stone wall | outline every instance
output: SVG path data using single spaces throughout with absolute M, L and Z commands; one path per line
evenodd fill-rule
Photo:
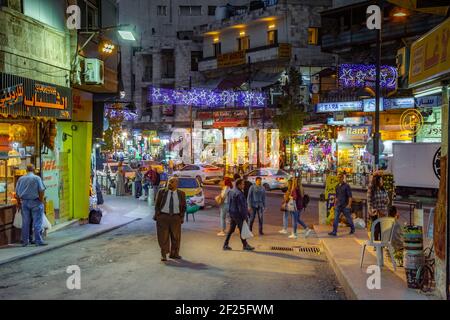
M 62 86 L 70 87 L 70 37 L 69 33 L 60 32 L 20 13 L 8 8 L 4 7 L 0 9 L 0 71 Z

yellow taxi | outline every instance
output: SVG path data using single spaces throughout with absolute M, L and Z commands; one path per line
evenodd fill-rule
M 151 168 L 155 170 L 157 170 L 157 172 L 161 174 L 164 170 L 164 169 L 163 165 L 159 162 L 151 160 L 142 160 L 140 164 L 141 164 L 141 171 L 143 172 L 147 172 Z
M 194 204 L 198 205 L 202 210 L 205 205 L 205 198 L 202 186 L 196 178 L 182 177 L 178 177 L 179 185 L 178 183 L 178 188 L 186 194 L 186 198 L 190 200 Z M 165 181 L 164 186 L 168 185 Z

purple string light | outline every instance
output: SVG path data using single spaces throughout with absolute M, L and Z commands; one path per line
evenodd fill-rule
M 375 65 L 353 64 L 343 64 L 339 66 L 339 84 L 344 87 L 363 87 L 367 86 L 371 87 L 375 87 L 376 71 Z M 396 68 L 391 66 L 383 65 L 380 69 L 380 84 L 382 88 L 386 88 L 392 90 L 396 88 L 397 86 L 398 73 Z
M 183 89 L 174 89 L 149 87 L 148 96 L 148 101 L 154 104 L 165 105 L 189 105 L 203 107 L 247 107 L 251 106 L 256 107 L 265 107 L 267 100 L 267 96 L 264 92 L 248 91 L 234 91 L 228 90 L 222 91 L 198 88 L 193 88 L 189 90 Z

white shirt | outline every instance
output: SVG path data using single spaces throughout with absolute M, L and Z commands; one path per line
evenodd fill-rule
M 175 214 L 179 214 L 180 212 L 179 204 L 178 193 L 175 191 L 168 190 L 166 202 L 163 206 L 161 212 L 168 213 L 170 213 L 170 202 L 171 194 L 173 194 L 173 213 Z

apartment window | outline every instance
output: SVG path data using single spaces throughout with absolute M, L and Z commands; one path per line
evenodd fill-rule
M 318 45 L 318 28 L 314 27 L 310 27 L 309 29 L 308 27 L 308 44 L 311 45 Z
M 92 3 L 88 1 L 83 1 L 85 2 L 80 2 L 81 17 L 82 17 L 81 25 L 82 29 L 96 29 L 99 27 L 98 20 L 98 8 Z
M 202 58 L 202 51 L 191 51 L 191 71 L 198 71 L 198 64 L 199 60 Z
M 237 39 L 238 47 L 238 51 L 247 50 L 250 48 L 250 40 L 248 36 L 246 36 Z
M 157 6 L 157 15 L 160 16 L 167 16 L 167 6 L 162 5 L 158 5 L 160 6 Z
M 208 16 L 215 16 L 216 6 L 208 6 Z
M 161 51 L 162 55 L 162 78 L 174 78 L 175 76 L 175 65 L 174 50 L 172 49 L 165 49 Z
M 273 45 L 278 44 L 278 34 L 277 30 L 271 30 L 267 32 L 267 36 L 268 42 L 269 45 Z
M 180 6 L 179 8 L 180 16 L 201 16 L 201 6 Z
M 142 82 L 152 82 L 153 76 L 153 59 L 152 55 L 151 55 L 145 54 L 147 55 L 143 55 L 143 66 L 144 66 Z
M 213 44 L 214 50 L 214 56 L 216 57 L 221 54 L 221 44 L 222 43 L 218 42 Z

